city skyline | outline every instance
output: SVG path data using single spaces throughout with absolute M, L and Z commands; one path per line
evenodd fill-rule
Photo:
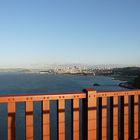
M 58 1 L 54 0 L 44 0 L 40 1 L 36 0 L 12 1 L 8 0 L 6 1 L 0 1 L 0 20 L 1 18 L 0 27 L 0 68 L 34 67 L 36 66 L 40 67 L 47 64 L 76 64 L 99 65 L 105 64 L 114 65 L 136 66 L 140 66 L 139 59 L 140 61 L 140 40 L 140 20 L 139 15 L 140 11 L 139 4 L 140 6 L 140 1 L 128 1 L 124 0 L 112 1 L 113 0 L 101 1 L 96 0 L 94 1 L 89 0 L 87 1 L 76 0 L 66 1 L 62 0 Z

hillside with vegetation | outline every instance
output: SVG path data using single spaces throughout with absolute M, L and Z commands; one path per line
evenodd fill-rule
M 134 86 L 136 88 L 140 89 L 140 74 L 138 77 L 134 79 L 133 87 Z
M 127 81 L 128 82 L 121 83 L 120 86 L 121 86 L 132 89 L 132 88 L 139 89 L 140 89 L 140 67 L 127 67 L 125 68 L 117 68 L 113 69 L 113 72 L 112 72 L 115 78 L 121 80 Z

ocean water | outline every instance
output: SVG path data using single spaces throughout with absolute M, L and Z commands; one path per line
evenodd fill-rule
M 111 77 L 99 76 L 89 76 L 69 75 L 55 75 L 41 74 L 37 74 L 17 73 L 0 73 L 0 94 L 12 94 L 31 93 L 53 93 L 66 92 L 77 91 L 81 91 L 86 88 L 94 88 L 98 90 L 121 90 L 122 88 L 117 85 L 122 81 L 117 80 L 113 80 Z M 97 83 L 101 85 L 100 87 L 93 87 L 94 82 L 95 83 Z
M 81 91 L 86 88 L 94 88 L 98 90 L 121 90 L 124 88 L 119 87 L 118 85 L 121 81 L 117 80 L 113 80 L 111 77 L 99 76 L 90 76 L 68 75 L 56 75 L 38 74 L 16 73 L 0 73 L 0 95 L 8 94 L 35 93 L 47 93 L 45 94 L 51 93 L 72 92 L 77 91 Z M 25 140 L 25 103 L 16 103 L 16 140 Z M 41 140 L 41 131 L 42 133 L 41 124 L 41 119 L 42 121 L 41 112 L 41 102 L 34 102 L 34 113 L 33 111 L 34 117 L 34 140 Z M 8 117 L 7 109 L 7 105 L 8 104 L 4 103 L 0 105 L 0 139 L 3 140 L 7 140 L 7 115 Z M 56 101 L 51 101 L 50 105 L 51 111 L 50 110 L 51 132 L 51 140 L 57 140 L 57 114 L 56 105 L 57 105 Z M 70 114 L 71 108 L 71 101 L 67 99 L 66 104 L 66 140 L 70 140 L 71 139 L 70 134 L 71 132 L 69 131 L 71 127 L 71 112 Z M 94 82 L 95 83 L 97 83 L 101 85 L 102 86 L 96 87 L 93 86 Z M 81 116 L 82 111 L 81 106 L 81 100 L 80 102 L 80 115 Z M 80 117 L 80 126 L 80 128 L 82 123 L 81 120 L 82 118 Z M 82 140 L 81 134 L 81 130 L 80 133 L 80 140 Z

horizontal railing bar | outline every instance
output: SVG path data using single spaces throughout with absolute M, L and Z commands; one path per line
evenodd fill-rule
M 95 92 L 98 93 L 90 96 L 99 97 L 114 97 L 123 96 L 136 95 L 140 95 L 140 90 L 119 90 L 121 91 L 115 90 L 117 91 L 105 91 L 97 92 L 99 91 Z
M 12 95 L 0 95 L 0 103 L 16 102 L 37 101 L 53 100 L 68 99 L 81 99 L 86 98 L 87 95 L 86 92 L 69 92 L 69 93 L 47 94 L 26 94 L 14 95 L 16 94 Z M 96 91 L 92 89 L 87 89 L 88 91 L 92 93 L 92 92 L 94 93 L 89 95 L 91 98 L 92 96 L 95 97 L 116 97 L 121 96 L 136 95 L 140 95 L 140 90 L 125 90 L 109 91 Z
M 82 94 L 85 92 L 80 91 L 82 92 L 70 92 L 56 93 L 30 93 L 29 95 L 29 93 L 15 94 L 10 94 L 2 95 L 4 94 L 0 95 L 0 97 L 5 97 L 18 96 L 42 96 L 47 95 L 52 96 L 57 95 L 55 96 L 59 95 L 59 96 L 67 94 Z
M 66 99 L 64 100 L 69 99 L 79 99 L 86 98 L 86 93 L 80 92 L 82 93 L 78 92 L 76 94 L 76 92 L 74 93 L 69 93 L 53 94 L 36 94 L 32 95 L 34 94 L 30 94 L 14 95 L 10 95 L 0 96 L 0 103 L 9 102 L 24 102 L 29 101 L 27 102 L 34 101 L 40 101 L 55 100 Z

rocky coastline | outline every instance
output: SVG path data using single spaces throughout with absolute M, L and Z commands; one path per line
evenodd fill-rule
M 132 84 L 128 82 L 123 82 L 125 83 L 120 83 L 119 86 L 125 88 L 130 89 L 134 89 L 134 88 L 133 84 Z
M 113 78 L 114 80 L 118 80 L 123 81 L 118 85 L 121 87 L 129 89 L 139 89 L 140 87 L 140 76 L 139 75 L 135 76 L 137 75 L 133 76 L 125 76 L 119 75 L 121 76 L 114 76 Z

